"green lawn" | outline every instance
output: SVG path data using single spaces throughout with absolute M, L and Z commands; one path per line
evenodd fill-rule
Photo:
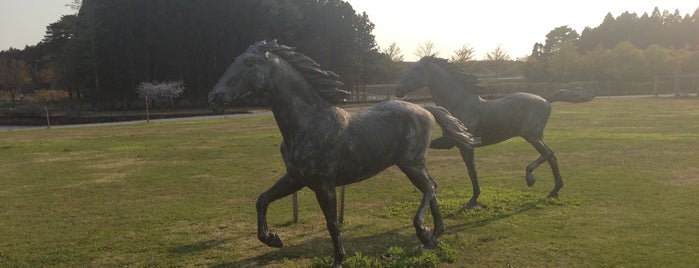
M 216 267 L 295 267 L 327 263 L 333 250 L 322 215 L 311 190 L 300 190 L 300 223 L 293 223 L 290 197 L 271 204 L 269 214 L 270 228 L 284 239 L 285 249 L 266 248 L 256 237 L 255 199 L 285 172 L 279 153 L 280 136 L 271 116 L 255 117 L 111 127 L 24 130 L 0 132 L 0 267 L 28 267 L 51 266 L 74 267 L 152 266 L 159 267 L 203 266 Z M 440 184 L 438 194 L 448 230 L 441 240 L 451 257 L 438 260 L 438 267 L 695 267 L 699 262 L 699 104 L 699 99 L 645 98 L 601 98 L 585 104 L 555 103 L 546 132 L 547 143 L 556 151 L 565 185 L 558 200 L 544 198 L 554 184 L 549 167 L 543 164 L 535 173 L 539 182 L 529 189 L 524 179 L 525 166 L 539 156 L 522 138 L 475 150 L 482 191 L 480 201 L 487 207 L 472 211 L 460 211 L 472 190 L 457 150 L 430 150 L 428 166 L 433 176 Z M 366 260 L 385 263 L 393 251 L 405 249 L 409 253 L 418 243 L 411 220 L 421 195 L 398 169 L 392 167 L 372 179 L 348 187 L 343 235 L 349 265 Z

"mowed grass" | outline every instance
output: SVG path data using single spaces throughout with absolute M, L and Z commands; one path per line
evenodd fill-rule
M 292 223 L 291 198 L 284 198 L 272 204 L 269 211 L 270 230 L 279 233 L 286 246 L 281 249 L 270 248 L 257 241 L 255 203 L 258 194 L 270 187 L 285 171 L 278 149 L 281 139 L 272 116 L 109 127 L 12 131 L 0 132 L 0 267 L 32 267 L 47 266 L 80 267 L 148 266 L 155 267 L 306 267 L 327 261 L 333 250 L 323 217 L 311 191 L 300 190 L 300 223 Z M 539 156 L 532 147 L 519 138 L 475 151 L 482 192 L 480 200 L 484 207 L 470 212 L 459 209 L 471 196 L 471 187 L 457 150 L 429 150 L 428 168 L 439 184 L 438 194 L 447 229 L 441 241 L 455 252 L 455 260 L 439 262 L 439 267 L 697 267 L 699 259 L 699 99 L 643 98 L 603 98 L 582 104 L 555 103 L 545 134 L 547 143 L 556 151 L 565 185 L 558 199 L 544 198 L 554 184 L 550 170 L 545 163 L 535 173 L 539 179 L 531 189 L 525 185 L 524 167 Z M 396 247 L 411 249 L 419 244 L 411 221 L 421 195 L 397 168 L 390 168 L 374 178 L 348 187 L 343 235 L 348 256 L 381 260 Z

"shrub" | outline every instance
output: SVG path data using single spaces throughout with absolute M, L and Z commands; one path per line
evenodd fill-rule
M 143 98 L 148 105 L 149 101 L 162 106 L 172 106 L 175 99 L 181 96 L 184 90 L 183 82 L 179 81 L 171 81 L 162 83 L 156 82 L 151 83 L 147 82 L 144 82 L 139 85 L 137 89 L 140 98 Z
M 69 98 L 69 94 L 68 92 L 63 90 L 47 89 L 42 89 L 40 90 L 36 90 L 35 93 L 35 100 L 38 102 L 45 104 L 63 101 L 68 99 Z

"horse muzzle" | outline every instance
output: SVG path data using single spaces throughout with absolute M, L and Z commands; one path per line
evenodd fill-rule
M 218 113 L 223 112 L 224 109 L 227 103 L 224 101 L 225 97 L 224 94 L 216 92 L 211 92 L 208 96 L 208 100 L 210 108 L 214 111 Z
M 214 89 L 213 91 L 209 93 L 208 99 L 211 110 L 212 109 L 215 111 L 220 112 L 224 109 L 231 104 L 235 103 L 252 95 L 254 91 L 248 90 L 250 89 L 239 90 L 232 92 L 228 92 L 224 90 L 218 90 Z

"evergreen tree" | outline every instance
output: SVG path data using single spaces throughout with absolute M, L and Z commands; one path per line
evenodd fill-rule
M 368 75 L 369 66 L 377 59 L 378 52 L 372 31 L 374 26 L 366 14 L 357 14 L 348 3 L 338 0 L 224 0 L 203 0 L 199 1 L 177 0 L 85 0 L 80 7 L 72 52 L 75 60 L 89 66 L 83 86 L 89 98 L 94 101 L 120 101 L 124 106 L 136 98 L 134 89 L 142 82 L 182 80 L 188 89 L 183 97 L 198 105 L 205 105 L 207 93 L 235 56 L 245 51 L 250 44 L 260 40 L 278 39 L 280 43 L 292 46 L 313 58 L 326 68 L 337 72 L 344 80 L 358 80 Z

